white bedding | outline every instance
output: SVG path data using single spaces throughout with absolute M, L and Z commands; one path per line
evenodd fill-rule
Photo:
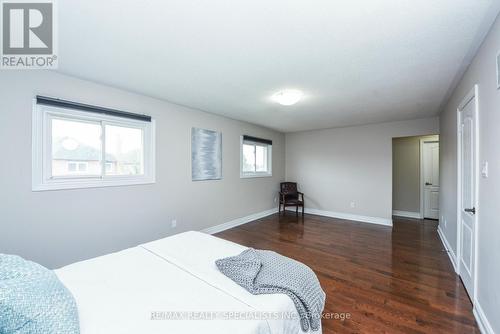
M 81 334 L 124 334 L 217 333 L 271 334 L 268 325 L 265 321 L 231 320 L 151 320 L 151 312 L 186 311 L 201 312 L 205 311 L 238 312 L 253 311 L 249 307 L 230 296 L 210 286 L 193 276 L 168 263 L 140 247 L 130 249 L 70 265 L 56 270 L 56 274 L 75 297 L 79 313 Z
M 190 231 L 141 245 L 141 246 L 198 277 L 213 286 L 229 294 L 258 311 L 269 312 L 272 316 L 276 313 L 286 315 L 280 319 L 272 319 L 268 321 L 273 334 L 289 334 L 302 333 L 298 314 L 292 300 L 287 296 L 283 294 L 253 295 L 221 273 L 215 265 L 215 260 L 225 257 L 237 255 L 247 248 L 241 245 L 200 232 Z
M 54 271 L 74 296 L 79 310 L 81 334 L 129 334 L 203 333 L 286 334 L 302 333 L 296 310 L 290 298 L 283 294 L 263 295 L 254 296 L 219 272 L 214 262 L 218 258 L 236 255 L 247 248 L 200 232 L 186 232 L 118 252 L 69 265 Z M 226 320 L 219 318 L 215 320 L 152 320 L 152 315 L 160 318 L 169 315 L 169 312 L 194 312 L 192 316 L 212 315 L 216 312 L 221 312 L 218 316 L 226 316 L 233 312 L 238 316 L 255 314 L 269 317 L 264 319 Z M 294 318 L 282 318 L 281 315 L 288 315 Z M 278 315 L 278 319 L 268 319 Z

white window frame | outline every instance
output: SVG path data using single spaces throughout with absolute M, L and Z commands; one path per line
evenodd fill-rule
M 148 184 L 155 183 L 155 123 L 153 119 L 149 122 L 70 109 L 37 104 L 34 98 L 32 117 L 32 190 L 37 191 L 71 189 Z M 64 119 L 95 123 L 100 123 L 103 130 L 102 135 L 102 149 L 103 159 L 101 175 L 74 175 L 51 177 L 52 162 L 51 123 L 52 118 Z M 144 154 L 143 159 L 144 173 L 140 175 L 105 175 L 105 133 L 103 128 L 107 125 L 113 125 L 138 128 L 143 130 Z
M 265 144 L 249 141 L 250 140 L 244 141 L 244 136 L 240 136 L 240 178 L 247 178 L 268 177 L 272 177 L 272 144 Z M 243 143 L 252 143 L 258 146 L 267 146 L 267 155 L 268 171 L 264 172 L 243 172 Z

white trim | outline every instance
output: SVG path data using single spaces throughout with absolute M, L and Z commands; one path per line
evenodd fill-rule
M 438 140 L 434 139 L 424 138 L 420 140 L 420 178 L 419 182 L 420 198 L 420 218 L 425 218 L 425 194 L 424 167 L 424 147 L 425 143 L 440 143 L 439 138 Z M 438 190 L 441 191 L 441 189 Z
M 356 215 L 352 214 L 335 212 L 319 210 L 315 209 L 305 209 L 305 213 L 329 217 L 349 220 L 367 223 L 377 224 L 387 226 L 392 226 L 392 219 L 388 219 L 376 217 L 364 216 Z M 200 231 L 208 234 L 213 234 L 221 232 L 225 230 L 233 228 L 276 213 L 278 212 L 278 208 L 275 208 L 253 214 L 243 217 L 232 220 L 231 221 L 214 226 L 204 229 Z M 291 211 L 293 210 L 288 208 L 287 211 Z
M 478 324 L 479 329 L 482 334 L 495 334 L 495 333 L 483 310 L 480 305 L 479 302 L 476 301 L 473 308 L 473 313 Z
M 348 213 L 328 211 L 308 208 L 305 208 L 305 213 L 310 214 L 328 217 L 349 220 L 359 222 L 375 224 L 387 226 L 393 226 L 392 219 L 383 218 L 379 217 L 367 216 L 352 214 Z M 287 207 L 287 211 L 294 211 L 296 210 Z
M 419 185 L 420 205 L 420 214 L 423 219 L 424 217 L 425 211 L 424 198 L 424 193 L 425 189 L 424 182 L 424 164 L 423 166 L 424 154 L 423 152 L 424 148 L 424 143 L 422 139 L 420 139 L 419 153 L 419 160 L 420 158 L 419 165 L 420 170 L 419 181 Z
M 497 90 L 500 89 L 500 51 L 498 51 L 496 56 L 495 63 L 496 61 L 496 65 L 497 83 Z
M 151 184 L 156 182 L 155 171 L 156 162 L 155 161 L 156 150 L 155 145 L 155 120 L 153 119 L 146 124 L 145 122 L 104 115 L 97 115 L 69 109 L 37 105 L 36 99 L 33 99 L 32 122 L 32 191 L 37 191 L 71 189 L 114 186 L 122 186 L 146 184 Z M 50 128 L 50 117 L 72 118 L 85 122 L 94 122 L 99 123 L 102 127 L 106 125 L 114 125 L 139 128 L 143 131 L 144 149 L 143 155 L 144 171 L 144 175 L 130 176 L 108 176 L 104 175 L 88 176 L 62 177 L 51 177 L 51 164 L 47 157 L 51 155 L 51 148 L 49 136 Z
M 476 83 L 463 99 L 457 108 L 457 199 L 457 250 L 456 257 L 457 273 L 460 277 L 461 267 L 461 261 L 460 256 L 461 252 L 462 206 L 462 181 L 461 177 L 462 169 L 461 142 L 462 142 L 461 119 L 461 112 L 466 105 L 473 99 L 475 99 L 475 153 L 475 191 L 474 206 L 478 212 L 479 210 L 479 170 L 480 172 L 479 160 L 479 87 Z M 479 223 L 478 215 L 476 212 L 474 226 L 474 254 L 473 283 L 473 291 L 472 304 L 477 305 L 478 275 L 478 245 Z
M 439 237 L 443 245 L 446 250 L 454 269 L 455 273 L 459 274 L 458 273 L 457 258 L 453 250 L 446 237 L 442 231 L 440 226 L 438 226 L 437 231 Z
M 456 215 L 457 228 L 456 252 L 457 269 L 457 273 L 460 277 L 460 259 L 459 254 L 461 254 L 461 192 L 462 184 L 461 175 L 462 171 L 461 164 L 461 118 L 460 107 L 463 103 L 463 100 L 460 105 L 457 109 L 457 128 L 456 126 L 457 134 L 457 176 L 456 184 L 457 182 Z
M 422 219 L 423 217 L 421 213 L 422 212 L 414 212 L 397 210 L 393 210 L 392 214 L 395 216 L 410 218 L 418 219 Z
M 271 215 L 278 212 L 277 208 L 272 209 L 253 214 L 243 217 L 232 220 L 231 221 L 214 226 L 204 229 L 200 231 L 208 234 L 213 234 L 218 233 L 231 228 L 251 222 L 258 219 Z
M 240 178 L 242 179 L 253 178 L 272 177 L 272 174 L 266 173 L 268 172 L 254 173 L 245 173 L 241 172 L 240 174 Z
M 480 120 L 479 116 L 480 114 L 479 107 L 479 88 L 478 84 L 474 84 L 475 106 L 476 115 L 475 130 L 475 175 L 475 207 L 476 209 L 474 230 L 474 281 L 473 286 L 474 292 L 474 299 L 473 304 L 477 304 L 478 281 L 480 280 L 478 279 L 479 247 L 478 249 L 479 242 L 478 238 L 479 234 L 479 215 L 480 209 L 479 198 L 480 176 L 480 131 L 479 124 Z

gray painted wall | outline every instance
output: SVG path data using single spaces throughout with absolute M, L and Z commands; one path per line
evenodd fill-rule
M 301 190 L 305 193 L 307 207 L 321 210 L 390 219 L 392 215 L 392 137 L 398 137 L 433 134 L 438 133 L 439 123 L 437 118 L 385 123 L 361 126 L 292 133 L 286 133 L 286 176 L 288 181 L 297 181 Z M 355 208 L 350 207 L 351 201 L 355 201 Z
M 496 333 L 500 333 L 500 318 L 498 314 L 500 307 L 500 263 L 498 257 L 500 253 L 500 228 L 498 202 L 500 198 L 500 92 L 497 88 L 495 58 L 500 49 L 500 17 L 496 21 L 465 74 L 449 100 L 440 116 L 441 145 L 440 149 L 441 189 L 440 203 L 441 207 L 441 216 L 440 227 L 456 255 L 457 235 L 457 189 L 456 185 L 457 175 L 457 108 L 461 101 L 475 84 L 479 84 L 479 126 L 480 130 L 479 143 L 480 147 L 479 154 L 479 162 L 489 161 L 489 178 L 480 178 L 479 185 L 478 232 L 478 284 L 477 301 Z M 443 218 L 447 221 L 446 227 Z
M 280 182 L 285 178 L 284 152 L 285 139 L 283 134 L 250 124 L 221 117 L 158 100 L 47 71 L 3 71 L 0 75 L 0 151 L 2 155 L 0 166 L 0 252 L 18 254 L 52 268 L 125 248 L 187 230 L 199 230 L 276 207 L 274 200 Z M 37 192 L 31 192 L 31 119 L 33 96 L 39 94 L 151 115 L 156 119 L 156 184 L 135 186 Z M 191 127 L 206 128 L 221 131 L 223 135 L 223 180 L 191 182 Z M 239 174 L 240 156 L 240 137 L 243 133 L 273 139 L 273 177 L 267 178 L 241 179 Z M 171 229 L 170 221 L 177 218 L 177 228 Z
M 439 140 L 439 136 L 410 136 L 412 137 L 393 138 L 393 210 L 405 211 L 419 213 L 420 211 L 420 139 L 426 139 Z

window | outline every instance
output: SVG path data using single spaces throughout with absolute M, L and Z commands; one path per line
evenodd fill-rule
M 153 183 L 155 179 L 154 152 L 154 121 L 148 117 L 48 98 L 38 97 L 33 112 L 33 190 L 47 190 L 128 185 Z
M 105 169 L 106 167 L 106 172 L 109 173 L 113 173 L 114 169 L 113 167 L 113 163 L 109 162 L 106 162 Z
M 84 174 L 87 172 L 88 168 L 88 162 L 84 162 L 68 161 L 66 171 L 63 172 L 59 171 L 59 173 L 64 174 Z
M 241 137 L 241 166 L 240 175 L 242 178 L 251 177 L 263 177 L 272 175 L 272 141 L 266 139 L 262 139 L 245 135 Z

